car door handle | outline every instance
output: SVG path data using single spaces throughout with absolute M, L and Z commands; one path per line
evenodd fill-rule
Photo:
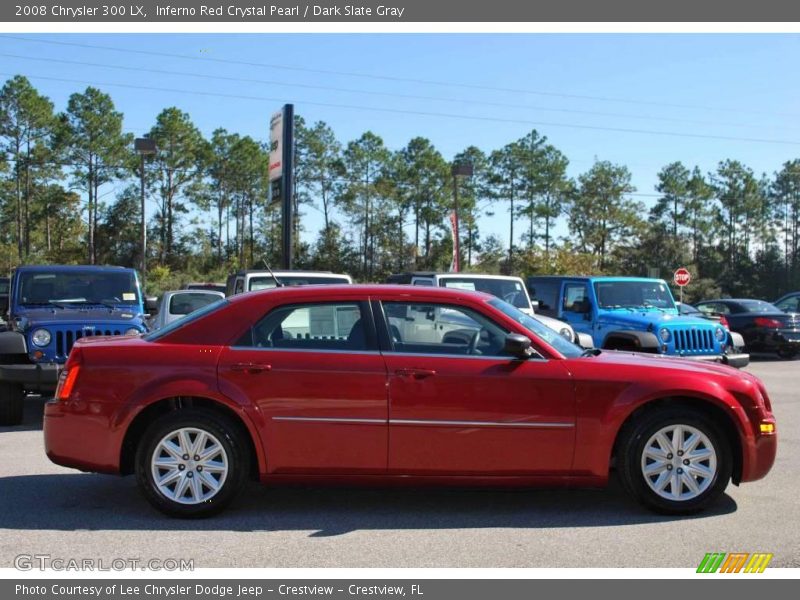
M 402 377 L 412 377 L 416 379 L 421 379 L 436 375 L 436 371 L 431 369 L 413 368 L 406 368 L 402 369 L 395 370 L 395 375 Z
M 240 372 L 244 372 L 252 374 L 260 373 L 266 371 L 271 371 L 271 365 L 246 362 L 242 362 L 240 363 L 234 363 L 229 367 L 233 371 Z

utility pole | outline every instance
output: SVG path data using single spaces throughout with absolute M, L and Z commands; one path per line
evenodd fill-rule
M 474 171 L 472 163 L 454 163 L 451 168 L 451 172 L 453 179 L 454 201 L 454 264 L 456 272 L 460 271 L 460 247 L 459 212 L 458 189 L 458 176 L 472 177 Z
M 146 137 L 135 139 L 134 145 L 135 150 L 140 156 L 140 181 L 141 203 L 141 258 L 140 269 L 142 294 L 144 297 L 145 291 L 147 244 L 146 213 L 145 156 L 155 154 L 157 150 L 155 140 Z

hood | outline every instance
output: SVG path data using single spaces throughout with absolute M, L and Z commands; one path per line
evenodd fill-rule
M 718 376 L 724 376 L 753 381 L 757 379 L 751 374 L 736 368 L 718 363 L 691 360 L 670 356 L 622 351 L 604 350 L 598 355 L 589 359 L 609 364 L 634 367 L 643 367 L 670 370 L 688 371 L 700 374 L 712 374 Z
M 665 313 L 658 310 L 626 309 L 616 309 L 612 310 L 604 309 L 598 320 L 601 324 L 640 329 L 644 325 L 655 331 L 659 328 L 664 327 L 670 328 L 675 327 L 692 327 L 713 328 L 715 323 L 707 319 L 688 316 L 671 313 Z
M 96 323 L 128 323 L 134 320 L 140 315 L 137 308 L 124 306 L 112 309 L 102 306 L 94 306 L 83 308 L 76 308 L 38 307 L 31 309 L 18 310 L 17 317 L 24 318 L 27 327 L 39 324 L 66 325 L 80 325 Z

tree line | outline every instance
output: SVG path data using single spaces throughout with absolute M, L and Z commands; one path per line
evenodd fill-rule
M 737 160 L 723 159 L 711 173 L 676 160 L 659 171 L 654 204 L 649 210 L 637 198 L 629 168 L 600 159 L 575 178 L 568 176 L 569 158 L 535 129 L 498 149 L 465 148 L 448 162 L 427 137 L 414 137 L 401 149 L 390 149 L 372 130 L 344 143 L 325 122 L 308 123 L 300 116 L 295 118 L 295 267 L 347 272 L 360 281 L 380 281 L 389 273 L 413 269 L 447 270 L 453 246 L 448 217 L 454 206 L 454 185 L 458 186 L 462 265 L 465 270 L 521 274 L 594 273 L 668 276 L 677 265 L 688 266 L 696 279 L 688 289 L 690 299 L 725 294 L 769 298 L 800 287 L 800 159 L 788 160 L 771 174 L 758 174 Z M 71 95 L 62 113 L 21 74 L 7 80 L 0 91 L 0 270 L 6 272 L 18 264 L 49 262 L 137 266 L 140 262 L 140 161 L 111 96 L 91 86 Z M 281 264 L 281 208 L 268 201 L 267 148 L 255 138 L 218 128 L 206 139 L 186 112 L 171 106 L 158 114 L 147 136 L 156 141 L 157 153 L 144 162 L 148 205 L 157 207 L 148 222 L 148 290 L 160 291 L 191 280 L 219 280 L 235 268 Z M 506 223 L 507 236 L 488 235 L 480 230 L 486 218 L 495 214 Z M 323 223 L 319 231 L 304 231 L 310 212 L 319 212 Z M 472 164 L 472 177 L 453 177 L 452 164 Z

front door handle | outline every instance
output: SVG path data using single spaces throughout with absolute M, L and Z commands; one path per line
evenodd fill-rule
M 271 370 L 271 365 L 248 362 L 242 362 L 240 363 L 233 363 L 230 367 L 232 371 L 241 372 L 245 372 L 251 374 L 255 374 Z
M 413 368 L 405 368 L 403 369 L 399 369 L 395 371 L 395 375 L 402 377 L 412 377 L 416 379 L 423 379 L 432 376 L 436 375 L 436 371 L 431 369 Z

